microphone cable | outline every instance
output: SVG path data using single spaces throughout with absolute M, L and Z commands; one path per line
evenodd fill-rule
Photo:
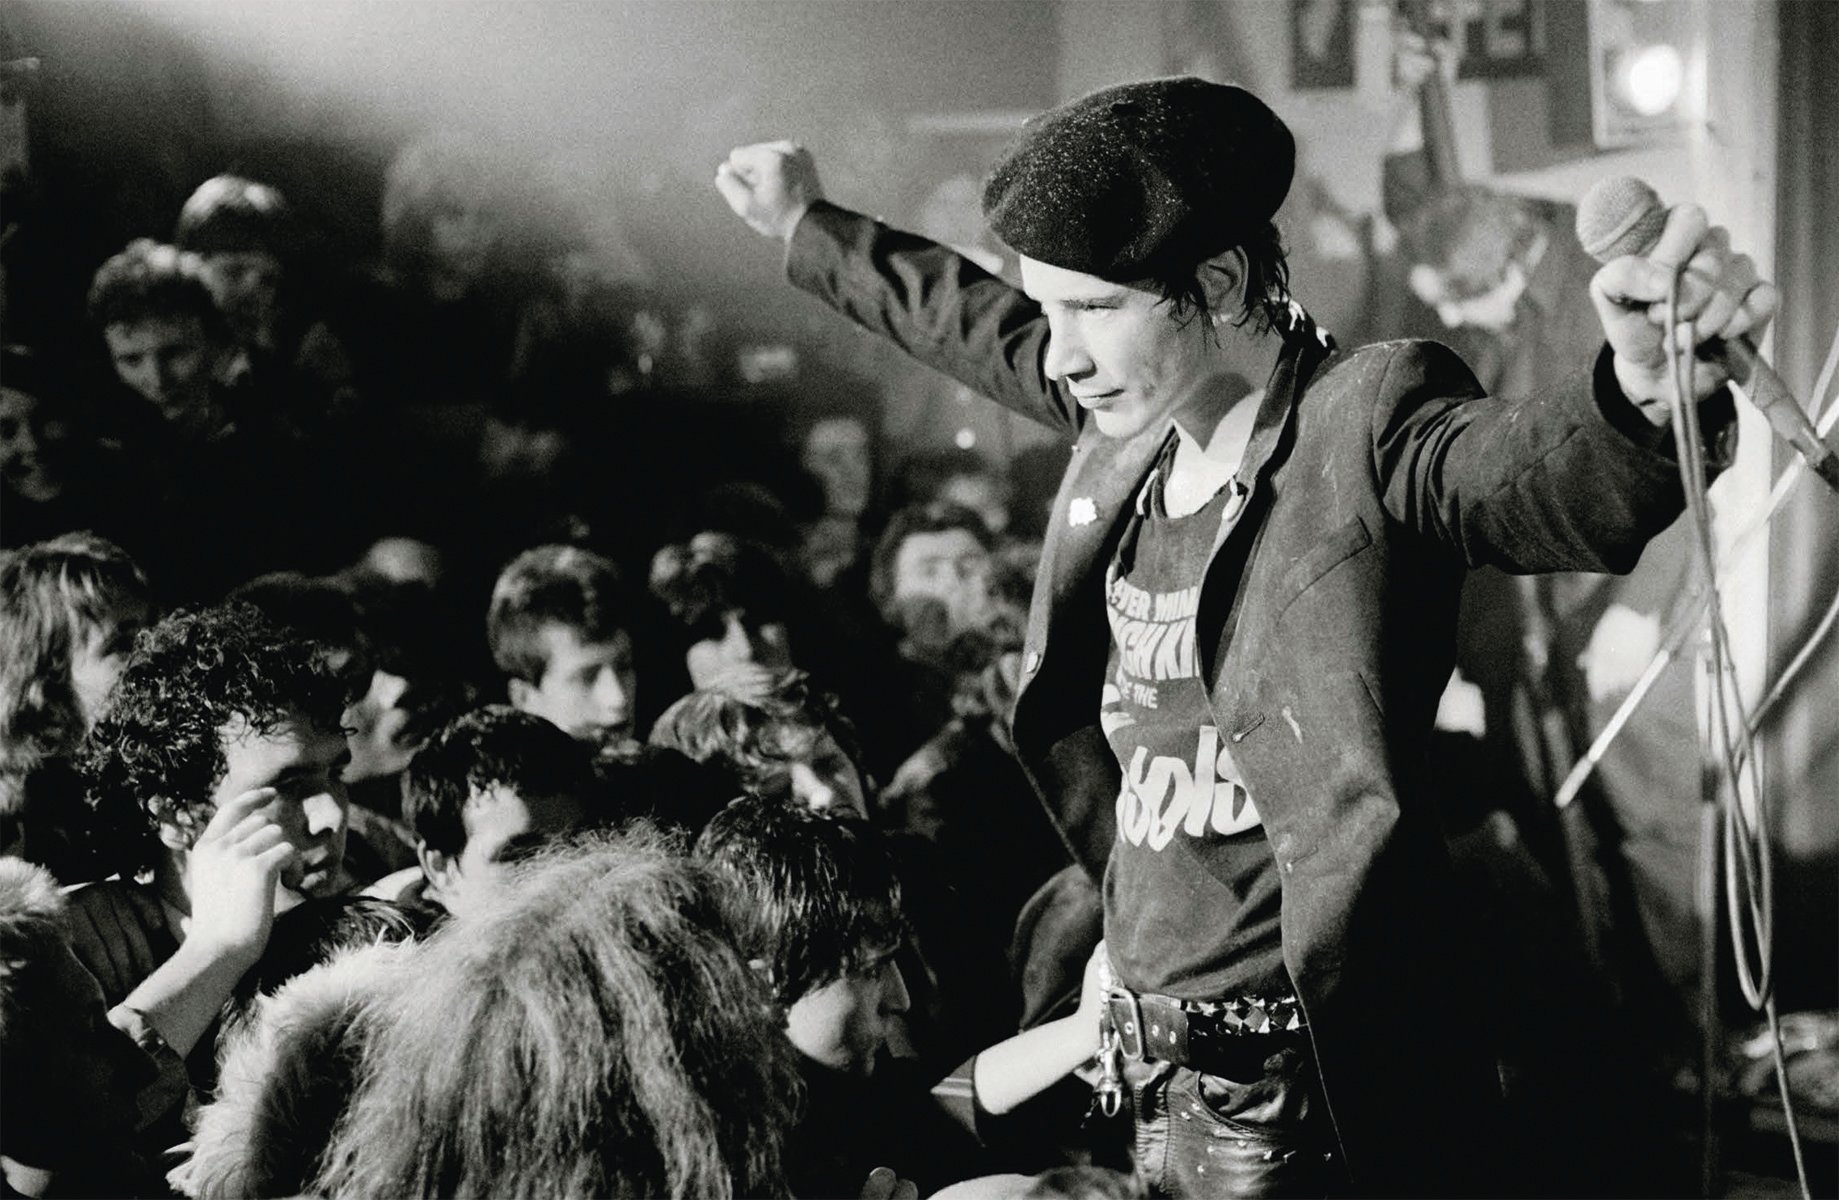
M 1662 646 L 1583 755 L 1573 766 L 1554 796 L 1554 805 L 1562 810 L 1572 803 L 1678 651 L 1704 600 L 1702 587 L 1683 592 L 1671 610 Z M 1798 455 L 1792 457 L 1774 484 L 1765 507 L 1731 542 L 1724 566 L 1726 573 L 1750 556 L 1806 470 L 1805 460 Z M 1830 632 L 1832 618 L 1839 615 L 1839 592 L 1827 617 L 1803 647 L 1753 715 L 1753 724 L 1739 748 L 1747 747 L 1764 716 L 1785 693 L 1787 683 L 1805 665 L 1818 643 Z M 1839 365 L 1839 329 L 1835 329 L 1828 355 L 1812 394 L 1817 398 L 1824 394 Z M 1839 420 L 1839 396 L 1822 408 L 1816 406 L 1818 436 L 1824 441 Z
M 1780 1097 L 1801 1193 L 1811 1200 L 1796 1114 L 1789 1089 L 1779 1018 L 1773 993 L 1773 855 L 1768 808 L 1754 754 L 1738 755 L 1739 729 L 1746 752 L 1755 732 L 1740 695 L 1717 574 L 1706 484 L 1702 435 L 1692 389 L 1696 361 L 1693 347 L 1679 342 L 1679 285 L 1687 264 L 1676 266 L 1669 283 L 1663 341 L 1671 370 L 1673 429 L 1683 488 L 1705 589 L 1711 665 L 1708 705 L 1723 773 L 1717 794 L 1724 826 L 1721 854 L 1730 937 L 1740 990 L 1751 1009 L 1765 1014 Z M 1755 802 L 1753 814 L 1746 813 L 1742 798 L 1743 767 L 1747 766 Z M 1702 1080 L 1709 1094 L 1716 1095 L 1717 1080 Z

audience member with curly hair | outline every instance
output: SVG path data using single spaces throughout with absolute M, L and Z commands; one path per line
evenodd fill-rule
M 343 868 L 346 799 L 339 774 L 347 755 L 340 720 L 349 690 L 310 643 L 277 629 L 246 606 L 173 613 L 143 634 L 84 750 L 84 768 L 94 809 L 113 840 L 123 878 L 87 885 L 71 895 L 72 946 L 111 1003 L 136 1011 L 181 1056 L 200 1044 L 238 980 L 261 957 L 278 907 L 351 889 Z M 149 883 L 133 882 L 140 869 L 150 870 Z M 208 1078 L 208 1055 L 193 1068 Z
M 381 1001 L 360 1087 L 345 1114 L 314 1192 L 330 1196 L 634 1196 L 685 1197 L 786 1196 L 780 1153 L 797 1097 L 797 1076 L 765 992 L 726 931 L 718 878 L 654 836 L 634 835 L 585 843 L 529 861 L 500 904 L 458 918 L 418 952 L 410 980 Z

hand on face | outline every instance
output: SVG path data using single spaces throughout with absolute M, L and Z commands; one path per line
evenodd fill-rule
M 186 864 L 186 890 L 193 906 L 187 941 L 254 962 L 266 945 L 275 917 L 277 886 L 284 870 L 298 864 L 298 853 L 269 809 L 279 794 L 274 788 L 261 788 L 243 793 L 219 807 L 189 853 Z

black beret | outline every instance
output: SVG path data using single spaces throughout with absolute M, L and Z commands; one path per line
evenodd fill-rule
M 1018 253 L 1049 264 L 1123 283 L 1194 265 L 1237 244 L 1272 218 L 1288 191 L 1294 168 L 1294 138 L 1280 118 L 1255 96 L 1240 88 L 1188 76 L 1124 84 L 1102 89 L 1030 120 L 1007 150 L 984 187 L 983 208 L 993 232 Z

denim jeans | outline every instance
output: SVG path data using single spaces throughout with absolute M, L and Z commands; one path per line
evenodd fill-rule
M 1236 1081 L 1169 1064 L 1151 1064 L 1134 1082 L 1137 1166 L 1153 1197 L 1325 1197 L 1346 1193 L 1346 1179 L 1318 1085 L 1313 1060 L 1305 1046 L 1294 1044 L 1277 1048 L 1265 1059 L 1263 1078 Z

